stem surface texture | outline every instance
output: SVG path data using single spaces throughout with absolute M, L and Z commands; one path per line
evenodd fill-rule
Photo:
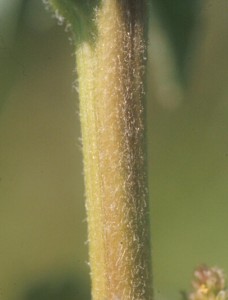
M 145 170 L 144 109 L 144 86 L 146 51 L 145 27 L 145 2 L 138 0 L 103 0 L 94 15 L 97 31 L 93 42 L 82 42 L 77 49 L 76 54 L 79 82 L 80 106 L 80 113 L 82 132 L 86 194 L 86 202 L 88 222 L 89 248 L 89 256 L 91 271 L 93 300 L 152 300 L 151 275 L 149 217 L 149 210 L 146 171 Z

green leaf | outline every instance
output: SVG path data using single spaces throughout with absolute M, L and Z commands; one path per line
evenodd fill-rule
M 94 20 L 96 11 L 100 3 L 100 0 L 48 0 L 47 2 L 52 8 L 54 10 L 57 17 L 61 23 L 65 20 L 67 24 L 71 27 L 74 35 L 77 42 L 82 42 L 84 41 L 93 42 L 95 38 L 96 34 L 96 28 Z
M 157 13 L 160 17 L 163 25 L 167 32 L 169 37 L 175 54 L 178 67 L 181 74 L 185 76 L 185 68 L 188 54 L 189 50 L 189 46 L 191 42 L 191 37 L 198 23 L 201 1 L 197 0 L 150 0 Z

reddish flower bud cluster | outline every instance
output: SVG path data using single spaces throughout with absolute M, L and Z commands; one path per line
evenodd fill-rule
M 194 278 L 192 283 L 193 291 L 189 296 L 189 300 L 228 300 L 228 292 L 225 288 L 225 279 L 224 272 L 220 269 L 216 267 L 214 267 L 210 268 L 205 265 L 202 265 L 196 269 L 194 273 Z

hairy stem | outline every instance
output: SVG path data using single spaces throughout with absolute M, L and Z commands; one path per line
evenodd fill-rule
M 144 82 L 146 47 L 145 34 L 145 3 L 141 0 L 103 0 L 95 14 L 96 34 L 92 43 L 84 41 L 77 48 L 76 57 L 79 80 L 80 109 L 82 132 L 88 225 L 89 245 L 89 256 L 91 271 L 93 300 L 152 300 L 149 221 L 148 223 L 149 209 L 145 166 L 144 131 Z

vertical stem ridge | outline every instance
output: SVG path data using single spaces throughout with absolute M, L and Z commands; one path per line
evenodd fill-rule
M 84 165 L 87 205 L 89 244 L 92 285 L 92 295 L 94 300 L 152 300 L 151 281 L 150 238 L 148 218 L 149 210 L 144 148 L 144 109 L 143 104 L 146 45 L 145 38 L 145 1 L 131 0 L 103 0 L 96 13 L 97 35 L 93 44 L 84 43 L 78 48 L 76 53 L 79 79 L 80 107 L 84 160 Z

